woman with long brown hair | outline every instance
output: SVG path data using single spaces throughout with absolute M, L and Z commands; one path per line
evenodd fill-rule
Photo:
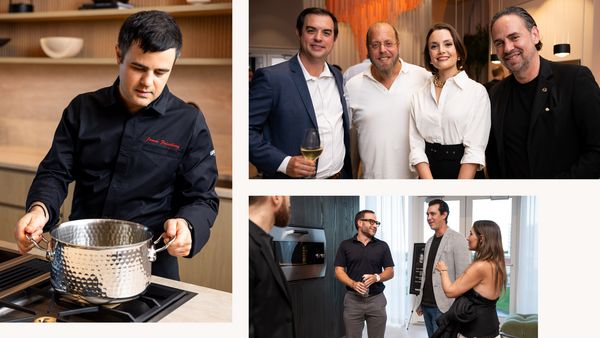
M 487 220 L 479 220 L 474 223 L 467 238 L 469 249 L 475 251 L 474 260 L 460 276 L 452 283 L 448 275 L 446 264 L 441 260 L 435 267 L 441 276 L 442 287 L 446 296 L 456 298 L 451 308 L 438 319 L 438 329 L 432 337 L 465 337 L 497 337 L 499 333 L 499 323 L 496 311 L 496 303 L 506 285 L 507 276 L 500 228 L 495 222 Z
M 483 178 L 483 168 L 485 164 L 485 151 L 488 141 L 491 122 L 490 101 L 485 87 L 468 77 L 463 68 L 467 57 L 467 50 L 455 28 L 445 23 L 439 23 L 432 26 L 426 37 L 424 52 L 425 66 L 433 75 L 426 85 L 414 93 L 411 100 L 411 111 L 409 129 L 409 142 L 410 146 L 409 163 L 411 170 L 416 171 L 420 179 L 462 179 Z

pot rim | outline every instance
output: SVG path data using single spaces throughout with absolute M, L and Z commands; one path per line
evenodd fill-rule
M 110 219 L 97 218 L 93 219 L 84 219 L 74 220 L 62 223 L 50 231 L 51 240 L 68 246 L 72 248 L 77 248 L 89 250 L 99 251 L 121 249 L 133 248 L 142 246 L 145 243 L 151 242 L 153 238 L 153 233 L 149 228 L 139 223 L 124 220 Z M 101 222 L 108 222 L 121 223 L 132 226 L 139 227 L 149 235 L 149 238 L 143 241 L 130 244 L 107 246 L 99 246 L 75 244 L 64 240 L 58 239 L 55 235 L 60 227 L 70 227 L 79 225 L 84 222 L 86 223 Z

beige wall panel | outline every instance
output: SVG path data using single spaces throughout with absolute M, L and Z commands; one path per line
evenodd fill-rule
M 273 48 L 294 49 L 298 48 L 298 41 L 295 32 L 295 25 L 297 16 L 304 8 L 301 0 L 291 0 L 287 1 L 273 0 L 251 0 L 249 8 L 249 44 L 249 48 Z

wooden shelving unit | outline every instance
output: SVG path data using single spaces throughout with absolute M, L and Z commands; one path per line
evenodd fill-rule
M 116 63 L 115 58 L 75 58 L 55 59 L 43 57 L 0 57 L 0 64 L 50 64 L 73 65 L 115 65 Z M 230 58 L 184 58 L 177 60 L 176 65 L 181 66 L 225 66 L 233 64 Z
M 7 144 L 47 149 L 60 115 L 55 114 L 62 110 L 71 98 L 87 90 L 93 90 L 112 84 L 116 70 L 115 45 L 122 22 L 133 13 L 148 10 L 158 10 L 166 12 L 175 18 L 183 34 L 183 46 L 176 70 L 169 81 L 170 88 L 175 89 L 179 98 L 199 103 L 209 124 L 216 151 L 221 155 L 217 160 L 219 171 L 223 177 L 231 174 L 231 126 L 232 2 L 225 0 L 213 0 L 213 3 L 186 5 L 180 0 L 130 0 L 137 7 L 130 9 L 76 10 L 83 1 L 79 0 L 48 1 L 34 1 L 36 11 L 32 13 L 0 13 L 0 37 L 8 37 L 12 41 L 0 48 L 0 65 L 9 81 L 0 84 L 0 91 L 11 99 L 0 100 L 0 144 Z M 82 38 L 84 42 L 81 52 L 73 58 L 57 59 L 46 57 L 40 46 L 40 38 L 48 36 L 69 36 Z
M 232 3 L 216 3 L 214 4 L 180 5 L 152 7 L 141 7 L 130 9 L 107 9 L 85 10 L 54 11 L 26 13 L 4 13 L 0 14 L 0 23 L 7 22 L 38 22 L 61 21 L 109 20 L 124 18 L 134 13 L 144 10 L 160 10 L 170 13 L 172 17 L 187 16 L 205 16 L 231 14 L 232 8 Z

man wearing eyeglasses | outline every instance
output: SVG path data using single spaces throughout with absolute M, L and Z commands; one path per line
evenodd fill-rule
M 448 227 L 447 220 L 449 213 L 448 203 L 440 199 L 434 199 L 428 203 L 427 220 L 430 228 L 436 232 L 427 242 L 425 249 L 424 264 L 425 262 L 424 276 L 421 283 L 421 289 L 416 301 L 418 305 L 416 311 L 419 316 L 423 315 L 428 335 L 430 338 L 438 328 L 436 320 L 441 314 L 448 311 L 454 299 L 446 297 L 441 285 L 440 272 L 434 272 L 433 268 L 439 260 L 447 262 L 448 274 L 453 282 L 466 268 L 470 262 L 470 257 L 467 243 L 464 236 Z
M 386 242 L 374 238 L 380 224 L 372 210 L 362 210 L 355 215 L 355 226 L 357 230 L 357 234 L 341 243 L 338 249 L 334 263 L 336 278 L 345 285 L 347 290 L 344 301 L 344 320 L 346 333 L 345 338 L 361 338 L 365 320 L 369 338 L 384 338 L 387 316 L 385 307 L 387 302 L 383 292 L 385 287 L 383 282 L 392 279 L 394 275 L 394 265 L 390 250 Z
M 390 24 L 383 22 L 372 24 L 367 33 L 366 44 L 371 66 L 360 74 L 353 77 L 346 83 L 345 92 L 351 122 L 352 168 L 354 177 L 378 179 L 402 179 L 415 178 L 415 174 L 411 172 L 408 160 L 410 151 L 408 134 L 411 96 L 414 91 L 422 87 L 431 76 L 424 68 L 408 63 L 399 58 L 399 40 L 397 30 Z M 357 170 L 362 162 L 362 174 Z

